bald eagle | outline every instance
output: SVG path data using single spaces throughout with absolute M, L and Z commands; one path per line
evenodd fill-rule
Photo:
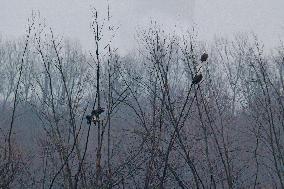
M 92 111 L 91 115 L 93 116 L 97 116 L 96 117 L 103 113 L 105 111 L 104 108 L 99 107 L 98 109 Z
M 198 74 L 193 78 L 192 83 L 193 84 L 197 84 L 201 81 L 203 77 L 202 74 Z
M 97 120 L 97 117 L 105 111 L 104 108 L 99 107 L 98 109 L 92 111 L 91 114 L 92 115 L 87 115 L 86 117 L 88 125 L 89 123 L 90 125 L 93 120 L 94 124 Z
M 87 122 L 87 124 L 91 124 L 92 118 L 92 116 L 88 115 L 86 116 Z
M 202 61 L 200 62 L 204 62 L 207 61 L 208 57 L 208 54 L 204 53 L 204 55 L 203 53 L 200 60 Z

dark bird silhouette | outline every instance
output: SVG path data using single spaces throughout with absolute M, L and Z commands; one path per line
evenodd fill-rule
M 98 109 L 92 111 L 91 114 L 92 115 L 87 115 L 86 117 L 88 125 L 89 123 L 90 125 L 92 121 L 95 121 L 93 120 L 105 111 L 104 108 L 99 107 Z
M 88 115 L 86 116 L 87 122 L 87 124 L 91 124 L 92 118 L 92 116 Z
M 200 60 L 202 61 L 200 62 L 205 62 L 208 58 L 208 54 L 204 53 L 204 55 L 203 53 Z
M 202 74 L 199 74 L 195 76 L 192 81 L 192 84 L 197 84 L 201 81 L 203 77 Z
M 104 108 L 99 107 L 98 109 L 92 111 L 91 115 L 94 116 L 95 114 L 96 117 L 103 113 L 105 111 Z

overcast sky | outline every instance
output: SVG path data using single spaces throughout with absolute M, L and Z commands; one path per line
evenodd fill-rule
M 182 31 L 195 25 L 200 39 L 212 40 L 215 35 L 223 35 L 230 36 L 237 32 L 249 32 L 253 31 L 269 46 L 274 46 L 279 39 L 284 39 L 284 0 L 109 0 L 114 21 L 121 27 L 116 36 L 120 49 L 126 51 L 133 47 L 134 39 L 134 33 L 138 25 L 142 26 L 148 24 L 150 19 L 157 20 L 167 28 L 170 29 L 176 26 L 177 30 Z M 42 17 L 45 17 L 49 26 L 53 27 L 54 31 L 58 34 L 74 38 L 81 41 L 82 45 L 87 49 L 92 47 L 91 33 L 89 28 L 90 20 L 90 5 L 97 7 L 101 13 L 106 13 L 107 0 L 0 0 L 0 33 L 5 36 L 14 37 L 24 34 L 27 19 L 31 14 L 31 10 L 39 10 Z

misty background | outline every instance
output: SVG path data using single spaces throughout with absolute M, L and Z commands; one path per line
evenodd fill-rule
M 284 38 L 284 0 L 240 0 L 236 1 L 226 0 L 145 0 L 86 0 L 82 1 L 78 0 L 51 0 L 47 1 L 43 0 L 1 0 L 0 13 L 1 22 L 0 25 L 0 33 L 5 36 L 12 37 L 21 36 L 25 30 L 27 19 L 31 14 L 32 10 L 41 12 L 41 18 L 46 18 L 46 22 L 50 26 L 60 35 L 78 40 L 82 43 L 83 47 L 89 50 L 93 47 L 92 34 L 90 31 L 91 5 L 102 13 L 106 13 L 108 3 L 110 6 L 111 14 L 116 25 L 120 27 L 119 31 L 116 36 L 116 43 L 120 46 L 119 50 L 126 54 L 130 49 L 134 47 L 135 41 L 134 35 L 138 26 L 143 26 L 148 25 L 150 20 L 158 21 L 165 29 L 174 30 L 178 32 L 183 32 L 188 29 L 191 30 L 194 25 L 200 39 L 209 41 L 214 39 L 215 35 L 231 37 L 238 32 L 256 33 L 261 40 L 269 47 L 274 47 L 278 40 Z
M 191 189 L 284 188 L 284 21 L 284 0 L 214 0 L 103 0 L 49 0 L 0 0 L 0 189 L 88 189 L 93 188 L 104 189 L 158 189 L 174 188 Z

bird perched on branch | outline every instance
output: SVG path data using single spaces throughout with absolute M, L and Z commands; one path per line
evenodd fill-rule
M 105 111 L 104 108 L 99 107 L 98 109 L 92 111 L 91 115 L 94 116 L 95 114 L 96 117 L 103 113 Z
M 201 81 L 203 77 L 202 74 L 198 74 L 193 78 L 192 83 L 193 84 L 197 84 Z
M 92 116 L 88 115 L 86 116 L 87 122 L 87 124 L 91 124 L 92 118 Z
M 89 123 L 90 125 L 93 120 L 93 122 L 98 121 L 97 118 L 97 117 L 105 111 L 104 108 L 99 107 L 98 109 L 92 111 L 91 114 L 92 115 L 87 115 L 86 117 L 88 125 Z
M 202 61 L 200 62 L 204 62 L 207 61 L 208 57 L 208 54 L 204 53 L 204 55 L 203 53 L 200 60 Z

